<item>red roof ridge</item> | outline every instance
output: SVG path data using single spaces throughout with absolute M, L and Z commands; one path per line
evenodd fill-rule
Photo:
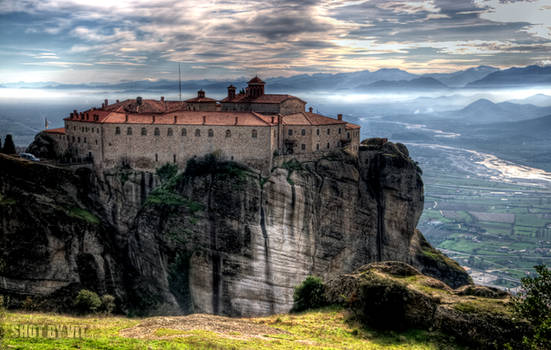
M 309 117 L 307 113 L 305 112 L 301 112 L 308 121 L 310 124 L 310 125 L 314 125 L 314 123 L 312 121 Z
M 64 127 L 59 128 L 49 129 L 43 130 L 43 132 L 50 133 L 56 133 L 65 134 L 65 132 L 66 132 Z
M 253 112 L 250 113 L 255 116 L 255 117 L 263 122 L 268 125 L 272 125 L 272 124 L 264 120 L 261 116 L 261 114 L 253 111 Z

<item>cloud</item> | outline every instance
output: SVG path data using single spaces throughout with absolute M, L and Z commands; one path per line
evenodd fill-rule
M 491 0 L 459 1 L 455 0 L 405 1 L 365 0 L 348 1 L 340 0 L 276 0 L 269 2 L 254 0 L 205 1 L 201 0 L 117 0 L 21 0 L 17 1 L 0 1 L 0 12 L 5 20 L 0 25 L 3 35 L 0 39 L 0 53 L 10 68 L 24 71 L 26 66 L 48 66 L 60 69 L 70 67 L 76 71 L 94 67 L 100 76 L 114 77 L 118 73 L 135 77 L 159 74 L 160 78 L 171 76 L 177 61 L 188 74 L 196 78 L 234 77 L 252 74 L 271 75 L 288 75 L 298 73 L 330 72 L 397 67 L 417 71 L 469 67 L 475 64 L 506 64 L 524 65 L 540 62 L 551 41 L 550 22 L 551 0 L 536 0 L 528 2 Z M 3 47 L 20 47 L 23 42 L 27 48 L 46 46 L 52 54 L 35 51 L 23 57 L 10 57 L 10 51 Z M 125 67 L 124 74 L 120 70 L 120 65 Z

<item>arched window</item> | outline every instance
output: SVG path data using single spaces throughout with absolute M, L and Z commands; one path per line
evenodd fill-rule
M 329 150 L 330 146 L 330 143 L 327 143 L 327 147 Z
M 320 148 L 319 144 L 316 145 L 316 150 L 319 150 Z
M 83 139 L 84 144 L 85 143 L 87 143 L 87 140 L 85 136 Z
M 291 136 L 293 135 L 293 130 L 291 129 L 288 130 L 288 135 Z
M 187 136 L 187 129 L 183 128 L 181 131 L 181 136 Z
M 350 132 L 347 132 L 347 138 L 350 139 Z
M 173 163 L 176 163 L 176 154 L 173 154 Z
M 318 129 L 317 128 L 316 133 L 319 137 L 320 133 L 320 130 Z
M 156 152 L 155 157 L 155 161 L 158 162 L 158 155 Z
M 339 134 L 341 134 L 341 128 L 339 128 L 338 131 Z
M 214 135 L 213 129 L 209 129 L 208 132 L 208 137 L 213 137 Z
M 257 138 L 257 131 L 258 130 L 254 129 L 252 131 L 252 138 Z
M 200 129 L 196 129 L 195 132 L 195 136 L 197 137 L 201 136 L 200 133 Z
M 129 127 L 127 129 L 127 135 L 132 135 L 132 129 L 133 128 Z
M 231 130 L 226 130 L 225 135 L 226 138 L 230 138 L 231 136 Z
M 173 136 L 173 132 L 172 128 L 168 128 L 167 132 L 167 136 Z
M 160 132 L 159 128 L 155 128 L 154 131 L 154 136 L 160 136 Z
M 142 136 L 146 136 L 147 134 L 147 130 L 144 126 L 141 130 L 141 134 Z
M 301 130 L 301 135 L 304 136 L 306 135 L 306 130 L 304 129 Z
M 327 131 L 327 135 L 330 135 L 330 130 L 328 127 Z
M 115 133 L 116 135 L 120 135 L 121 132 L 120 127 L 116 127 Z

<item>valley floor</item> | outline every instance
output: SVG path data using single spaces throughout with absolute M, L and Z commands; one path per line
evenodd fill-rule
M 40 313 L 26 313 L 12 312 L 7 314 L 5 326 L 8 331 L 3 344 L 8 349 L 204 349 L 452 349 L 458 348 L 450 338 L 438 333 L 414 330 L 401 333 L 391 332 L 381 332 L 368 329 L 347 320 L 346 311 L 336 308 L 327 308 L 298 314 L 285 314 L 254 318 L 232 318 L 200 314 L 185 316 L 175 316 L 144 318 L 107 317 L 101 316 L 79 317 Z M 41 327 L 38 335 L 36 326 Z

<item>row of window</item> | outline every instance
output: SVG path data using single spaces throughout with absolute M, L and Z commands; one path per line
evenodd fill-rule
M 251 130 L 251 138 L 258 138 L 258 133 L 256 129 Z M 208 137 L 214 137 L 214 129 L 208 129 L 207 133 Z M 146 137 L 147 133 L 147 128 L 141 128 L 141 135 Z M 154 132 L 154 136 L 160 136 L 160 129 L 155 127 Z M 167 132 L 167 136 L 173 136 L 173 129 L 168 127 Z M 131 127 L 128 127 L 126 131 L 126 135 L 132 135 L 133 131 Z M 187 129 L 183 128 L 181 131 L 181 136 L 187 136 Z M 201 136 L 201 129 L 195 129 L 195 136 Z M 231 130 L 225 130 L 225 137 L 231 137 Z M 120 135 L 121 131 L 120 127 L 116 127 L 115 132 L 116 135 Z
M 306 135 L 306 129 L 301 129 L 300 133 L 302 137 Z M 294 132 L 293 129 L 289 129 L 288 131 L 288 135 L 291 136 L 292 136 Z M 320 128 L 316 129 L 316 133 L 319 137 L 320 134 Z M 327 135 L 329 135 L 331 134 L 331 130 L 329 127 L 327 130 Z M 341 134 L 342 132 L 342 128 L 338 128 L 338 134 Z
M 81 132 L 90 132 L 95 133 L 93 132 L 100 133 L 100 129 L 99 128 L 89 127 L 91 128 L 82 126 L 79 128 Z M 74 126 L 73 129 L 74 130 L 76 131 L 77 130 L 77 126 Z

